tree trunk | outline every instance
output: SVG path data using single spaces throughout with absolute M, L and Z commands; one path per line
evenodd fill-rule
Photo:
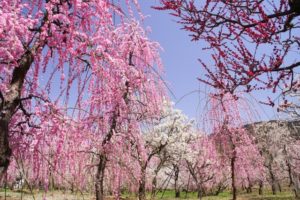
M 145 188 L 146 184 L 146 169 L 147 168 L 143 167 L 141 169 L 141 176 L 139 182 L 138 196 L 138 200 L 145 200 L 146 198 L 146 192 Z
M 249 193 L 247 194 L 252 193 L 252 185 L 250 185 L 246 188 L 246 192 Z
M 294 171 L 287 153 L 286 146 L 284 146 L 284 152 L 287 158 L 286 160 L 286 164 L 288 168 L 289 180 L 290 180 L 289 183 L 289 187 L 292 187 L 295 194 L 295 198 L 298 199 L 300 199 L 300 176 Z
M 105 171 L 106 166 L 107 158 L 106 152 L 105 151 L 101 153 L 99 157 L 99 162 L 97 168 L 95 187 L 96 196 L 96 200 L 104 200 L 104 187 L 103 187 Z M 105 149 L 106 145 L 109 144 L 117 127 L 117 118 L 119 115 L 119 106 L 117 106 L 113 114 L 112 121 L 110 128 L 110 130 L 103 140 L 102 143 L 102 148 Z M 127 92 L 129 91 L 126 91 L 123 97 L 126 102 L 127 100 Z
M 275 185 L 272 181 L 271 190 L 272 188 L 272 194 L 275 195 L 277 194 L 276 183 Z
M 13 71 L 12 78 L 8 87 L 8 92 L 4 94 L 0 90 L 0 181 L 2 180 L 9 165 L 10 161 L 10 157 L 12 153 L 9 144 L 9 128 L 8 128 L 11 118 L 12 118 L 16 108 L 19 106 L 20 102 L 21 93 L 26 75 L 30 67 L 34 60 L 34 56 L 38 48 L 44 46 L 43 42 L 39 43 L 41 44 L 36 44 L 29 50 L 24 53 L 22 57 L 18 63 L 18 67 L 15 67 Z
M 277 187 L 280 193 L 282 192 L 281 184 L 277 181 L 276 180 L 277 184 Z
M 104 186 L 103 188 L 104 179 L 106 164 L 106 157 L 103 155 L 101 155 L 100 158 L 97 168 L 95 187 L 96 195 L 96 200 L 104 200 Z
M 157 183 L 157 176 L 163 165 L 164 161 L 161 161 L 157 167 L 154 172 L 155 174 L 153 179 L 152 180 L 151 196 L 153 199 L 156 195 Z
M 218 196 L 221 191 L 221 185 L 219 184 L 216 191 L 214 195 L 217 196 Z
M 270 172 L 271 176 L 271 182 L 272 194 L 274 195 L 278 194 L 277 193 L 278 188 L 277 188 L 278 186 L 277 182 L 273 173 L 274 172 Z
M 292 170 L 291 176 L 292 174 L 292 181 L 293 189 L 295 194 L 295 198 L 298 199 L 300 199 L 300 176 Z
M 11 150 L 9 146 L 9 142 L 8 137 L 9 139 L 8 132 L 8 121 L 5 121 L 7 120 L 1 118 L 0 121 L 0 183 L 3 179 L 4 180 L 5 173 L 9 165 L 11 153 Z
M 294 185 L 294 191 L 296 199 L 300 199 L 300 181 L 298 177 L 297 183 L 298 184 Z
M 198 199 L 201 200 L 203 195 L 202 192 L 202 187 L 200 186 L 198 186 Z
M 272 194 L 275 195 L 277 194 L 277 188 L 278 184 L 277 184 L 275 176 L 272 170 L 272 168 L 271 163 L 268 167 L 269 172 L 271 180 L 271 184 Z
M 259 195 L 263 195 L 263 181 L 260 181 L 259 184 Z
M 289 180 L 289 187 L 293 186 L 293 182 L 292 171 L 290 163 L 286 160 L 286 164 L 288 168 Z
M 175 185 L 174 183 L 175 191 L 175 198 L 179 198 L 180 196 L 180 189 L 178 185 L 179 171 L 179 167 L 177 165 L 173 165 L 174 171 L 174 179 Z
M 153 199 L 156 195 L 157 181 L 157 175 L 155 172 L 155 175 L 153 179 L 152 178 L 152 183 L 151 196 Z
M 180 198 L 180 190 L 175 190 L 175 198 Z
M 232 186 L 232 190 L 233 200 L 236 200 L 237 196 L 237 192 L 235 178 L 235 155 L 231 158 L 231 170 Z
M 247 193 L 252 193 L 252 186 L 253 186 L 249 177 L 249 175 L 247 178 L 248 182 Z

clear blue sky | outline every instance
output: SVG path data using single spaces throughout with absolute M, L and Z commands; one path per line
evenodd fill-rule
M 187 32 L 180 29 L 180 25 L 175 22 L 175 18 L 169 15 L 167 11 L 158 11 L 151 8 L 151 6 L 159 4 L 154 0 L 139 1 L 144 15 L 149 16 L 145 21 L 145 26 L 151 26 L 152 32 L 149 36 L 151 39 L 159 42 L 164 50 L 161 54 L 165 69 L 165 79 L 174 95 L 172 98 L 174 102 L 180 101 L 175 105 L 190 117 L 199 120 L 205 109 L 205 103 L 206 99 L 205 94 L 198 92 L 193 93 L 182 98 L 185 95 L 193 91 L 198 90 L 204 91 L 209 89 L 206 85 L 200 84 L 197 79 L 203 72 L 197 60 L 199 58 L 203 59 L 207 62 L 209 62 L 209 54 L 201 51 L 201 42 L 195 43 L 196 42 L 191 42 Z M 260 105 L 254 102 L 255 106 L 259 113 L 260 117 L 256 117 L 255 121 L 267 120 L 276 118 L 277 113 L 273 111 L 273 109 L 268 106 Z M 252 95 L 258 99 L 262 99 L 267 96 L 258 92 Z

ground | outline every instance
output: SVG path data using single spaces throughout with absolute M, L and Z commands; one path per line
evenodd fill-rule
M 73 194 L 69 192 L 55 191 L 51 191 L 46 193 L 42 192 L 34 192 L 34 198 L 30 191 L 19 192 L 21 191 L 6 191 L 6 199 L 5 198 L 5 191 L 0 189 L 0 200 L 94 200 L 96 199 L 90 194 L 84 194 L 76 193 L 78 194 Z M 257 190 L 250 194 L 242 193 L 238 194 L 238 200 L 291 200 L 295 199 L 293 193 L 287 190 L 277 195 L 273 195 L 267 190 L 264 195 L 260 196 L 257 194 Z M 203 200 L 230 200 L 231 196 L 230 192 L 224 192 L 216 196 L 212 196 L 204 197 Z M 171 200 L 175 200 L 173 191 L 166 191 L 162 198 L 162 193 L 158 194 L 156 199 Z M 196 200 L 197 198 L 196 193 L 188 193 L 186 197 L 186 193 L 181 193 L 181 199 Z M 124 195 L 121 199 L 128 200 L 132 200 L 137 198 L 131 197 L 128 195 Z M 114 197 L 108 197 L 107 200 L 112 200 Z

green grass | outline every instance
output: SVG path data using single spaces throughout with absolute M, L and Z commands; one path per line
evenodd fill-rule
M 287 190 L 277 194 L 278 195 L 273 195 L 270 190 L 263 191 L 266 192 L 262 195 L 258 195 L 258 191 L 256 190 L 249 194 L 242 192 L 238 193 L 238 200 L 294 200 L 295 198 L 293 193 L 287 189 Z M 207 196 L 203 197 L 203 200 L 229 200 L 233 197 L 230 191 L 225 191 L 216 196 Z M 175 200 L 175 192 L 172 190 L 166 190 L 162 198 L 162 192 L 159 192 L 156 197 L 157 200 L 161 199 L 171 200 Z M 186 197 L 186 192 L 181 192 L 180 199 L 187 199 L 194 200 L 198 199 L 197 197 L 197 193 L 195 192 L 188 193 Z
M 253 200 L 293 200 L 295 199 L 294 194 L 288 191 L 284 191 L 284 192 L 279 193 L 275 195 L 271 194 L 271 192 L 266 192 L 264 195 L 260 196 L 256 194 L 245 194 L 241 195 L 246 199 Z
M 288 189 L 276 195 L 272 195 L 270 191 L 265 191 L 264 195 L 259 196 L 257 190 L 254 190 L 253 193 L 248 194 L 244 192 L 238 193 L 238 200 L 294 200 L 295 198 L 293 193 Z M 82 196 L 78 194 L 72 194 L 69 192 L 65 193 L 61 191 L 50 191 L 46 193 L 47 200 L 78 200 L 82 199 Z M 158 192 L 155 199 L 151 200 L 177 200 L 179 199 L 175 199 L 175 194 L 174 190 L 166 190 L 163 195 L 163 192 Z M 233 197 L 230 191 L 225 191 L 216 196 L 209 196 L 203 197 L 203 200 L 229 200 Z M 16 200 L 20 199 L 21 193 L 20 191 L 12 191 L 8 189 L 6 192 L 8 197 L 7 200 Z M 197 192 L 189 192 L 186 197 L 186 192 L 181 192 L 180 196 L 181 196 L 179 200 L 188 199 L 189 200 L 197 200 Z M 135 195 L 136 194 L 124 193 L 122 196 L 123 199 L 133 200 L 137 199 Z M 32 196 L 29 191 L 23 191 L 23 200 L 33 200 Z M 36 200 L 42 200 L 44 193 L 41 191 L 34 191 Z M 85 194 L 85 200 L 94 200 L 93 195 Z M 4 189 L 0 189 L 0 200 L 4 200 Z M 147 193 L 147 199 L 151 199 L 151 195 Z M 109 197 L 106 199 L 113 199 L 113 197 Z

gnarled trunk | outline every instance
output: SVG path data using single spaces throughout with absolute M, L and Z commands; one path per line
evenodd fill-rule
M 4 176 L 7 169 L 8 168 L 11 154 L 11 150 L 9 146 L 8 125 L 8 121 L 2 118 L 0 118 L 0 183 L 4 178 Z
M 23 86 L 24 81 L 27 73 L 34 60 L 34 55 L 39 47 L 41 47 L 45 44 L 42 41 L 40 44 L 36 44 L 29 50 L 24 53 L 22 57 L 18 63 L 18 67 L 14 68 L 11 81 L 8 88 L 8 92 L 4 94 L 0 90 L 0 181 L 2 180 L 10 162 L 11 150 L 9 146 L 9 129 L 8 127 L 11 119 L 16 108 L 19 106 L 20 102 L 21 93 Z
M 104 179 L 106 163 L 106 157 L 103 155 L 101 155 L 99 161 L 97 168 L 97 170 L 95 184 L 96 200 L 104 200 Z

